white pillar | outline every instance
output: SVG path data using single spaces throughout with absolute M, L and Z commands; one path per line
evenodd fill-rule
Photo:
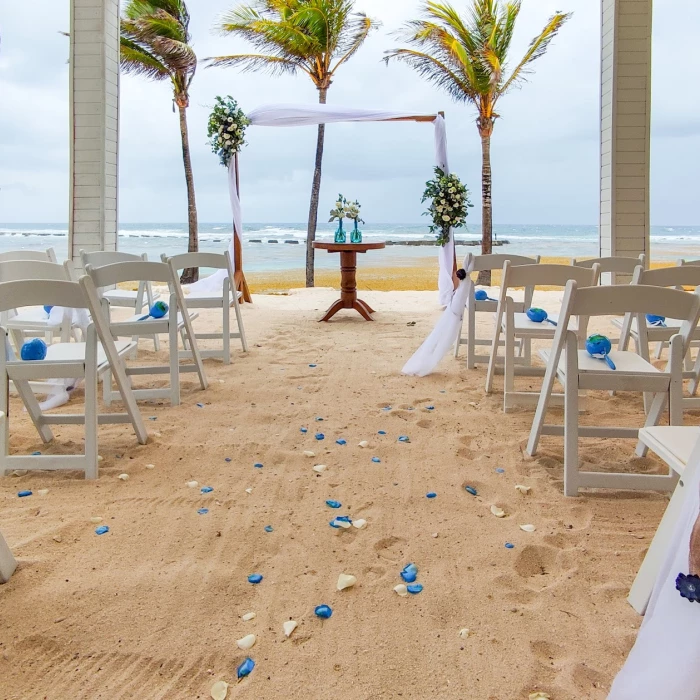
M 80 250 L 117 250 L 118 132 L 119 110 L 119 0 L 71 0 L 70 102 L 71 156 L 69 235 L 69 256 L 78 261 Z
M 650 254 L 650 145 L 652 0 L 602 0 L 601 174 L 600 185 L 600 256 L 637 256 L 641 253 Z

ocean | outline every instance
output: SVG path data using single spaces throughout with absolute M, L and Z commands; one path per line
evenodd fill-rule
M 598 253 L 598 234 L 596 226 L 521 225 L 498 225 L 493 227 L 496 240 L 509 242 L 500 249 L 517 254 L 559 257 L 595 257 Z M 244 232 L 244 253 L 245 269 L 251 272 L 264 272 L 303 269 L 305 264 L 305 246 L 306 228 L 305 224 L 246 224 Z M 364 241 L 394 241 L 397 245 L 372 253 L 372 266 L 406 265 L 413 259 L 429 257 L 435 252 L 431 247 L 416 244 L 433 240 L 426 225 L 406 224 L 385 224 L 362 226 Z M 149 259 L 158 260 L 161 253 L 174 254 L 187 251 L 187 224 L 120 224 L 119 248 L 125 252 L 148 253 Z M 0 223 L 0 251 L 19 249 L 43 249 L 53 246 L 60 261 L 67 255 L 67 224 L 4 224 Z M 679 257 L 700 258 L 700 226 L 689 227 L 653 226 L 651 233 L 652 260 L 657 261 L 674 261 Z M 200 251 L 224 251 L 232 233 L 231 223 L 200 224 Z M 472 226 L 457 232 L 457 241 L 480 241 L 480 227 Z M 337 269 L 336 256 L 316 255 L 316 264 L 319 269 Z M 320 224 L 317 236 L 319 240 L 332 240 L 335 225 Z M 459 246 L 458 257 L 463 256 L 470 248 Z

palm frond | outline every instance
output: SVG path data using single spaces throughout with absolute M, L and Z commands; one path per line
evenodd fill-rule
M 131 35 L 137 35 L 145 42 L 161 37 L 169 38 L 181 42 L 187 41 L 187 32 L 181 23 L 173 16 L 162 10 L 157 10 L 152 14 L 142 15 L 135 19 L 122 20 L 122 25 Z
M 128 38 L 122 36 L 120 40 L 120 63 L 121 67 L 124 72 L 147 77 L 154 80 L 162 80 L 170 77 L 170 72 L 166 66 L 155 56 Z
M 550 44 L 560 29 L 572 15 L 572 13 L 558 13 L 551 17 L 542 32 L 532 41 L 528 50 L 509 78 L 502 87 L 501 92 L 503 94 L 516 85 L 527 79 L 524 77 L 532 72 L 531 64 L 545 54 Z
M 476 102 L 478 95 L 470 84 L 464 80 L 446 65 L 433 56 L 428 54 L 408 49 L 396 49 L 385 52 L 385 62 L 395 59 L 410 65 L 423 77 L 438 87 L 445 90 L 457 101 L 469 101 Z
M 308 70 L 302 65 L 292 60 L 273 56 L 256 54 L 240 54 L 231 56 L 209 57 L 204 59 L 208 67 L 240 67 L 243 72 L 249 72 L 261 70 L 265 71 L 272 75 L 282 74 L 284 73 L 295 74 L 297 70 L 302 70 L 308 73 Z
M 381 24 L 373 20 L 363 14 L 358 14 L 357 18 L 353 19 L 354 31 L 350 34 L 348 39 L 349 43 L 343 46 L 344 54 L 330 71 L 333 75 L 340 66 L 346 62 L 361 48 L 371 31 L 377 29 Z

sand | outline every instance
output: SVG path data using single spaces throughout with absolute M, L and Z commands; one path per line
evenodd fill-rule
M 142 404 L 151 437 L 148 445 L 140 447 L 126 425 L 100 428 L 100 479 L 90 483 L 75 473 L 38 473 L 0 478 L 0 528 L 20 563 L 15 576 L 0 589 L 0 697 L 10 699 L 208 698 L 215 680 L 231 682 L 228 698 L 513 700 L 540 689 L 554 700 L 603 699 L 630 649 L 641 621 L 625 598 L 668 500 L 660 494 L 599 491 L 569 500 L 562 495 L 562 440 L 546 437 L 536 459 L 525 458 L 522 450 L 531 426 L 532 412 L 501 413 L 501 377 L 495 395 L 484 397 L 485 367 L 470 371 L 449 356 L 434 375 L 421 379 L 400 376 L 400 367 L 430 331 L 439 314 L 434 292 L 369 292 L 362 295 L 378 311 L 374 324 L 344 311 L 330 325 L 316 322 L 338 293 L 326 288 L 280 296 L 257 296 L 243 311 L 251 348 L 246 356 L 237 348 L 232 366 L 206 360 L 211 387 L 202 393 L 186 375 L 181 407 Z M 658 459 L 634 459 L 632 441 L 582 441 L 581 458 L 589 465 L 623 464 L 641 471 L 659 470 Z M 81 444 L 78 428 L 59 428 L 57 444 L 43 447 L 27 417 L 15 403 L 10 443 L 16 452 L 65 451 Z M 641 398 L 592 393 L 589 406 L 608 423 L 642 424 Z M 392 592 L 408 562 L 417 564 L 423 593 L 403 599 Z M 327 524 L 337 513 L 368 520 L 365 530 L 336 531 Z M 236 685 L 234 670 L 249 654 L 257 664 L 251 676 Z M 335 583 L 342 572 L 358 577 L 355 587 L 338 593 Z M 258 641 L 250 652 L 239 651 L 235 641 L 252 632 Z M 322 622 L 312 611 L 320 603 L 332 606 L 333 617 Z M 290 639 L 285 638 L 281 625 L 291 618 L 300 624 Z M 206 496 L 186 485 L 191 479 L 215 489 Z M 101 517 L 111 532 L 97 537 L 93 517 Z M 507 511 L 503 520 L 490 514 L 493 503 Z M 256 587 L 246 580 L 254 572 L 265 577 Z M 337 512 L 325 506 L 327 498 L 343 503 Z M 532 487 L 528 496 L 515 491 L 516 483 Z M 20 489 L 33 489 L 33 497 L 18 499 Z M 551 306 L 553 292 L 535 299 Z M 320 463 L 329 467 L 320 476 L 311 468 Z M 535 524 L 535 533 L 521 531 L 520 524 Z M 257 614 L 251 622 L 240 619 L 249 610 Z M 464 485 L 475 486 L 478 497 L 466 493 Z

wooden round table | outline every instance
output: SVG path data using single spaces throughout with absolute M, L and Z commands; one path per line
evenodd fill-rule
M 357 254 L 372 250 L 385 249 L 385 242 L 355 244 L 349 243 L 336 243 L 314 242 L 314 249 L 326 250 L 330 253 L 340 253 L 341 279 L 341 298 L 330 307 L 325 315 L 320 321 L 327 322 L 341 309 L 355 309 L 366 321 L 372 321 L 371 314 L 375 312 L 367 303 L 357 297 L 356 274 Z

